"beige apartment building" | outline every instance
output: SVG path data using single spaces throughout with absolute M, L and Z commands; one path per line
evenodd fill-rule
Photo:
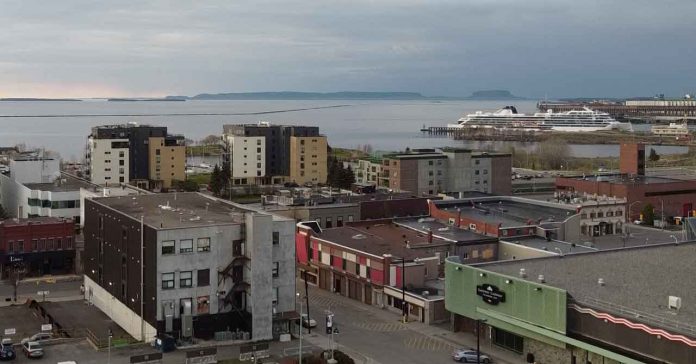
M 149 165 L 150 169 L 149 173 L 152 189 L 167 189 L 171 187 L 173 180 L 185 181 L 186 177 L 185 175 L 186 155 L 186 148 L 182 139 L 159 137 L 151 137 L 149 140 Z
M 314 185 L 326 182 L 328 173 L 327 166 L 327 138 L 324 136 L 310 136 L 306 137 L 294 136 L 290 136 L 290 176 L 289 180 L 298 184 L 302 185 L 310 183 Z

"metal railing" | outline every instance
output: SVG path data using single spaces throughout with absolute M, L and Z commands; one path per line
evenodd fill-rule
M 656 328 L 671 329 L 677 332 L 688 335 L 692 337 L 696 337 L 696 325 L 693 325 L 653 314 L 634 309 L 613 303 L 604 301 L 595 298 L 587 297 L 579 299 L 574 299 L 572 303 L 589 308 L 600 309 L 604 309 L 608 311 L 607 313 L 614 313 L 620 315 L 624 318 L 647 324 L 651 324 L 656 326 Z

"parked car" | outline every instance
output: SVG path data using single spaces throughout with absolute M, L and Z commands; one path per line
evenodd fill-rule
M 302 314 L 301 318 L 302 320 L 302 326 L 306 328 L 313 328 L 317 326 L 317 322 L 306 314 Z
M 31 358 L 39 358 L 43 356 L 44 354 L 43 348 L 39 342 L 33 341 L 29 341 L 22 344 L 22 349 L 26 357 Z
M 12 340 L 10 339 L 3 339 L 0 343 L 0 360 L 5 361 L 14 360 L 16 356 L 13 346 Z
M 44 342 L 42 341 L 48 340 L 52 338 L 52 334 L 48 332 L 41 332 L 35 334 L 30 337 L 26 338 L 23 338 L 20 343 L 23 345 L 24 343 L 32 341 L 37 342 Z
M 453 360 L 464 363 L 476 363 L 477 359 L 477 351 L 472 349 L 461 349 L 453 352 L 452 356 Z M 488 364 L 493 362 L 490 357 L 480 352 L 480 363 Z

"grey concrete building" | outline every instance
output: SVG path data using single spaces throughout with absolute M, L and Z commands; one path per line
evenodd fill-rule
M 289 320 L 295 318 L 295 283 L 294 220 L 251 210 L 197 193 L 177 193 L 85 199 L 85 296 L 133 336 L 148 341 L 156 334 L 169 333 L 183 337 L 211 338 L 218 332 L 239 330 L 249 333 L 248 338 L 254 340 L 271 339 L 289 331 Z

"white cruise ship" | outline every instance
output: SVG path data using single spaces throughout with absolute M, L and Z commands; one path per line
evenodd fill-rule
M 573 132 L 585 132 L 615 130 L 622 130 L 633 131 L 630 123 L 619 122 L 606 113 L 591 110 L 587 108 L 559 113 L 554 113 L 550 110 L 532 115 L 519 114 L 514 106 L 507 106 L 495 112 L 483 112 L 479 111 L 461 118 L 458 124 L 450 124 L 449 127 L 458 128 L 468 127 L 479 128 L 542 130 Z

